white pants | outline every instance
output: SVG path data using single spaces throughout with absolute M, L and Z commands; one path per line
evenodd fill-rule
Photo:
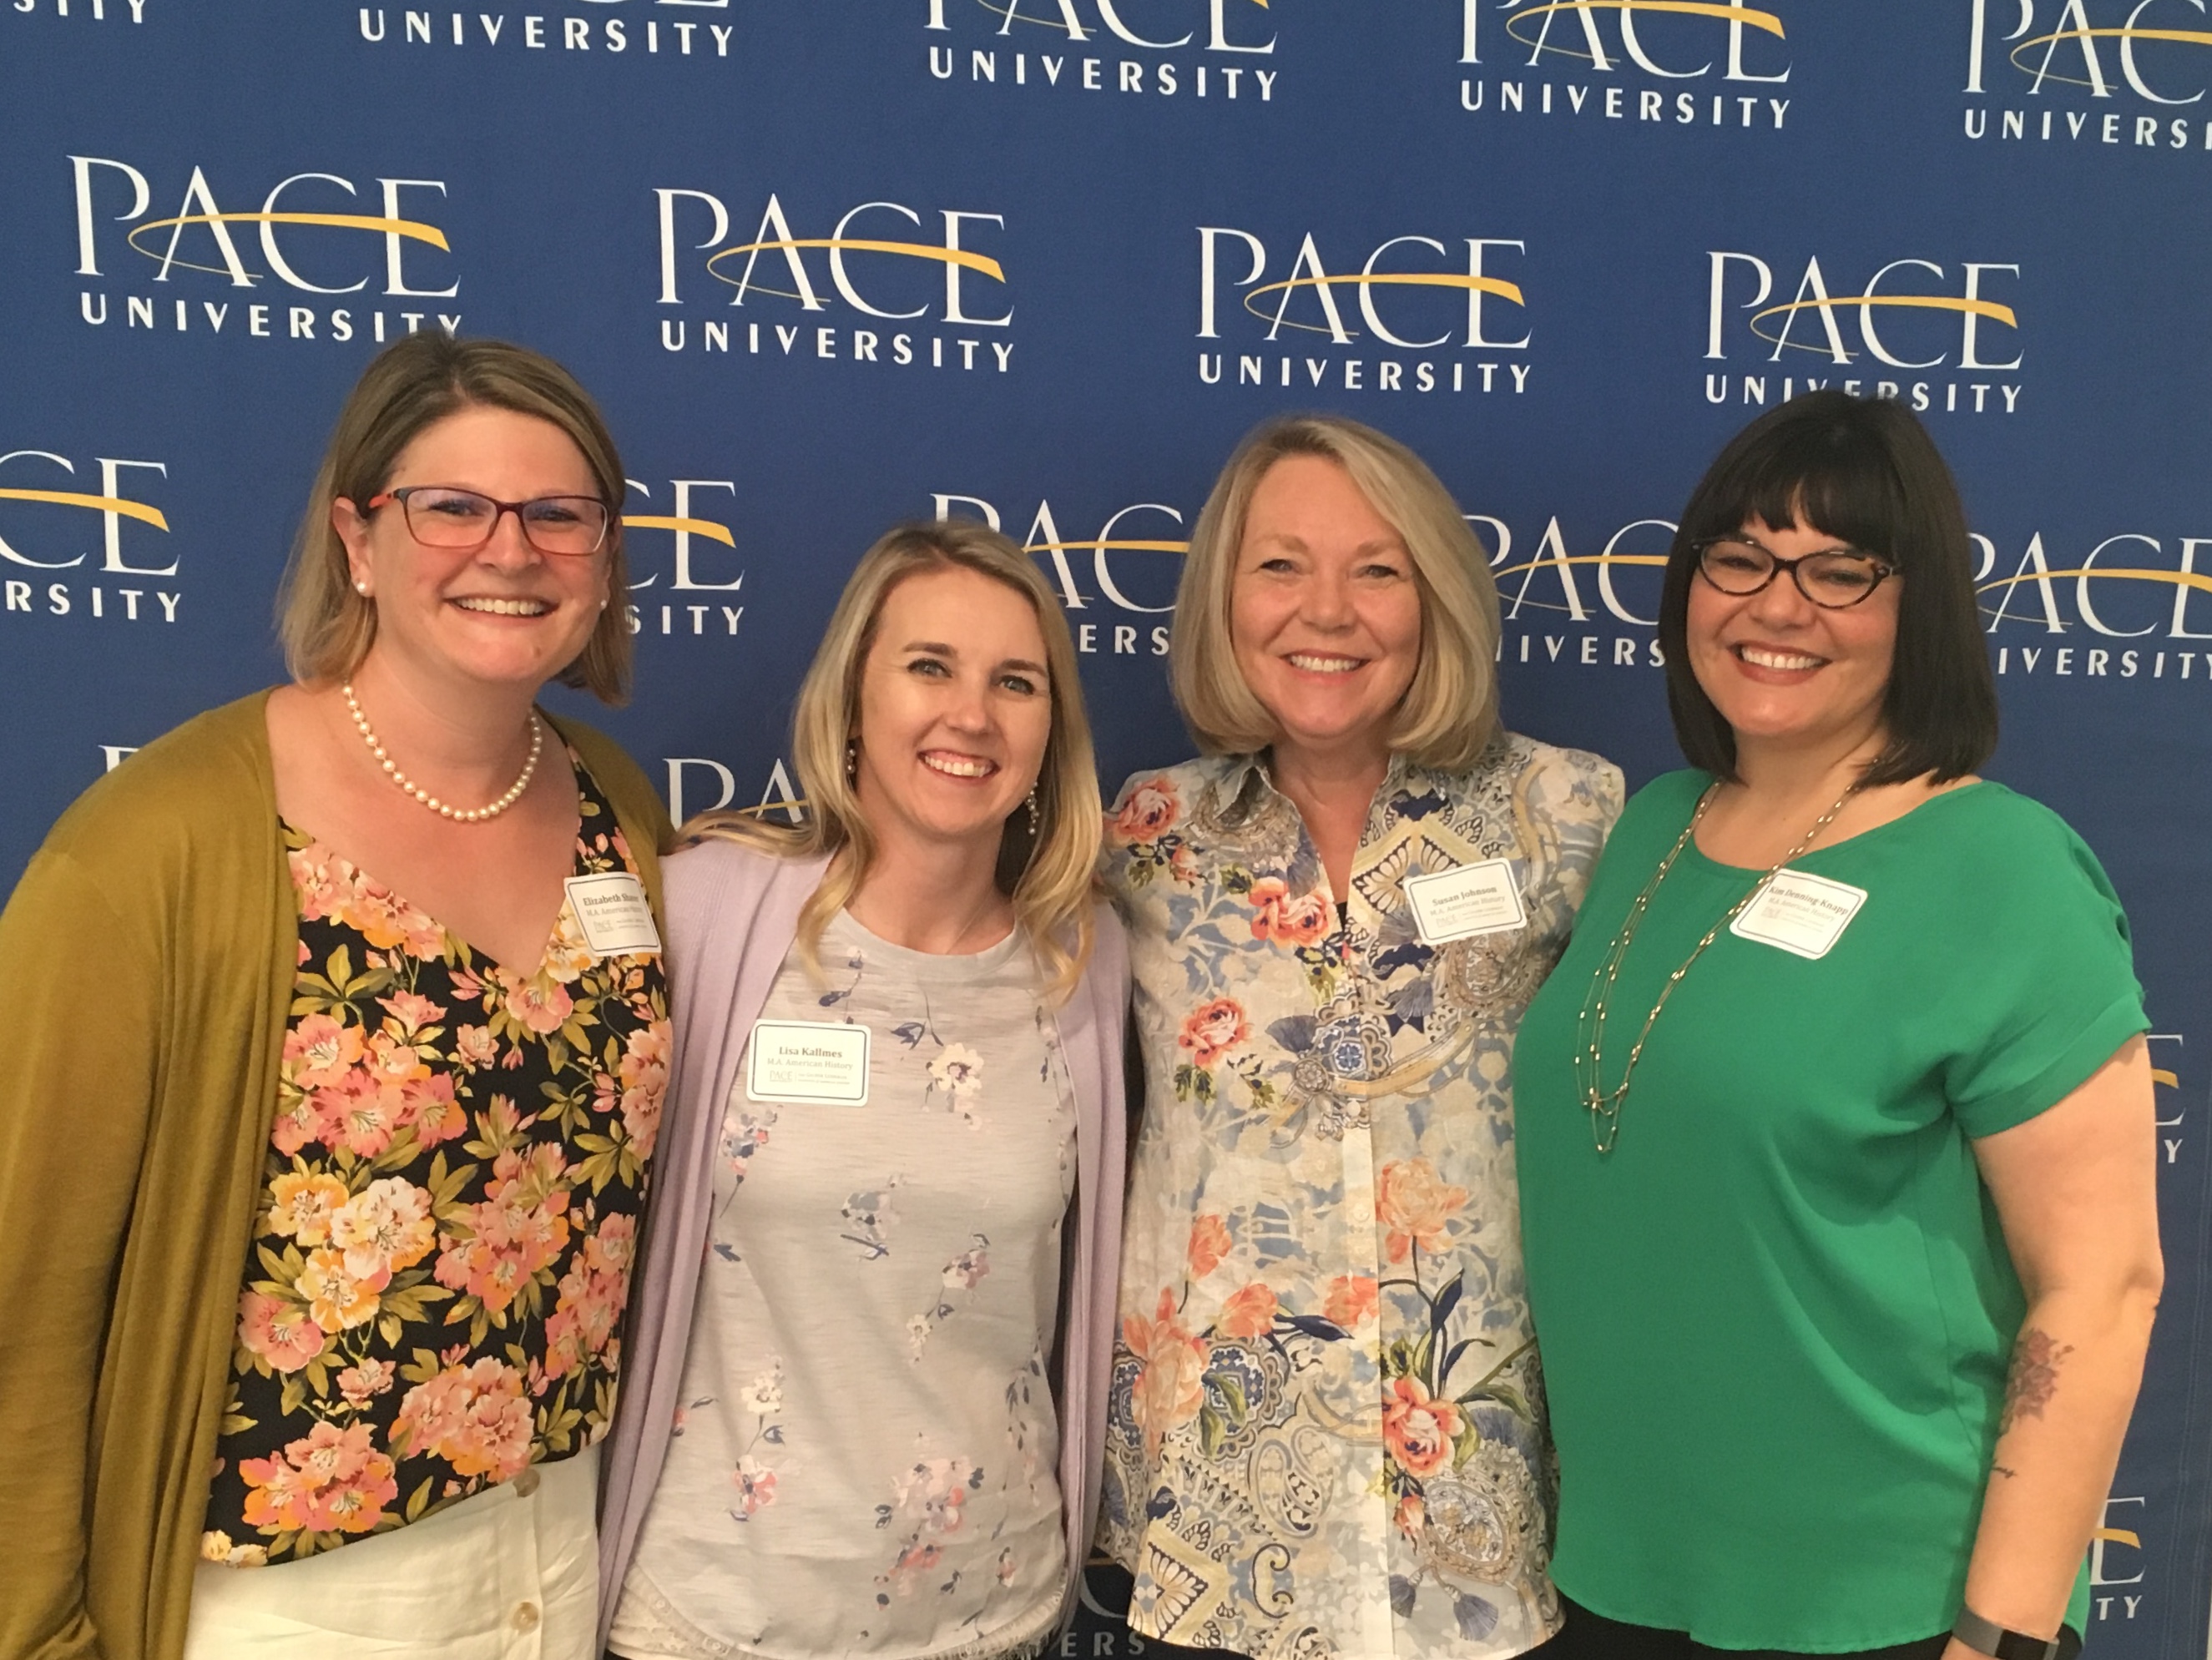
M 536 1468 L 428 1519 L 307 1559 L 254 1569 L 202 1563 L 195 1574 L 184 1660 L 596 1660 L 597 1579 L 596 1502 L 598 1448 L 574 1457 Z

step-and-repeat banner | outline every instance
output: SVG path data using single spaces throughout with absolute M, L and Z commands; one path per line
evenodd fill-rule
M 789 699 L 851 562 L 896 518 L 981 516 L 1035 548 L 1079 637 L 1107 782 L 1188 752 L 1163 675 L 1177 557 L 1212 475 L 1242 431 L 1285 409 L 1340 410 L 1408 441 L 1454 489 L 1492 554 L 1505 603 L 1504 700 L 1515 727 L 1613 757 L 1636 784 L 1674 763 L 1652 618 L 1671 519 L 1717 446 L 1754 413 L 1819 386 L 1901 398 L 1923 416 L 1959 474 L 1972 523 L 2006 733 L 1992 773 L 2058 808 L 2100 853 L 2128 904 L 2154 1021 L 2169 1288 L 2141 1408 L 2094 1550 L 2093 1644 L 2114 1660 L 2203 1656 L 2212 1545 L 2212 1313 L 2205 1307 L 2212 909 L 2201 828 L 2212 816 L 2212 20 L 2203 0 L 0 0 L 0 887 L 11 884 L 56 813 L 106 767 L 192 712 L 273 679 L 272 589 L 331 417 L 378 344 L 421 328 L 520 339 L 566 361 L 605 404 L 628 464 L 639 695 L 607 722 L 663 783 L 675 812 L 787 800 Z M 1073 1634 L 1066 1654 L 1136 1652 L 1102 1620 Z

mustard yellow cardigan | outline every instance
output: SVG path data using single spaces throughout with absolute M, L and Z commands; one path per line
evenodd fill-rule
M 229 1375 L 237 1302 L 267 1140 L 296 957 L 297 915 L 281 845 L 263 692 L 199 716 L 135 755 L 85 793 L 55 825 L 0 916 L 0 1660 L 179 1660 Z M 658 852 L 670 839 L 665 809 L 635 764 L 604 735 L 561 722 L 613 806 L 659 913 Z

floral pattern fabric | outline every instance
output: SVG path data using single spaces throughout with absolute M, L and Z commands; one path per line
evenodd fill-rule
M 1135 1578 L 1130 1624 L 1145 1637 L 1255 1657 L 1482 1657 L 1518 1654 L 1557 1629 L 1558 1603 L 1546 1573 L 1554 1481 L 1520 1254 L 1509 1077 L 1519 1014 L 1559 957 L 1623 791 L 1620 773 L 1596 757 L 1502 734 L 1467 775 L 1440 775 L 1395 761 L 1371 806 L 1344 896 L 1334 894 L 1297 812 L 1255 757 L 1211 758 L 1130 781 L 1110 816 L 1105 874 L 1129 925 L 1146 1095 L 1125 1226 L 1121 1328 L 1110 1396 L 1102 1540 Z M 1526 925 L 1433 945 L 1421 939 L 1403 887 L 1408 878 L 1498 859 L 1509 861 Z
M 1060 1230 L 1074 1191 L 1077 1115 L 1071 1079 L 1030 952 L 1018 933 L 981 954 L 930 956 L 884 942 L 842 914 L 824 929 L 817 980 L 793 945 L 774 982 L 762 1018 L 864 1026 L 870 1033 L 866 1102 L 854 1107 L 750 1098 L 744 1060 L 724 1110 L 710 1222 L 673 1433 L 615 1616 L 610 1646 L 634 1660 L 790 1659 L 833 1653 L 915 1660 L 1033 1653 L 1059 1614 L 1066 1558 L 1055 1408 L 1047 1374 L 1060 1298 Z
M 671 1031 L 658 954 L 595 955 L 565 899 L 543 958 L 526 976 L 483 958 L 420 909 L 302 831 L 283 826 L 300 920 L 299 959 L 262 1196 L 251 1241 L 203 1557 L 239 1567 L 301 1558 L 421 1519 L 544 1460 L 568 1456 L 596 1442 L 611 1420 L 619 1367 L 618 1328 L 665 1082 Z M 580 816 L 574 875 L 635 871 L 611 808 L 574 753 Z

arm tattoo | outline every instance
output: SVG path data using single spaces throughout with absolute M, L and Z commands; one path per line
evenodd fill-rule
M 2039 1329 L 2028 1326 L 2021 1330 L 2016 1341 L 1997 1428 L 2001 1438 L 2021 1418 L 2041 1418 L 2055 1390 L 2059 1364 L 2074 1351 L 2071 1345 L 2063 1345 Z

